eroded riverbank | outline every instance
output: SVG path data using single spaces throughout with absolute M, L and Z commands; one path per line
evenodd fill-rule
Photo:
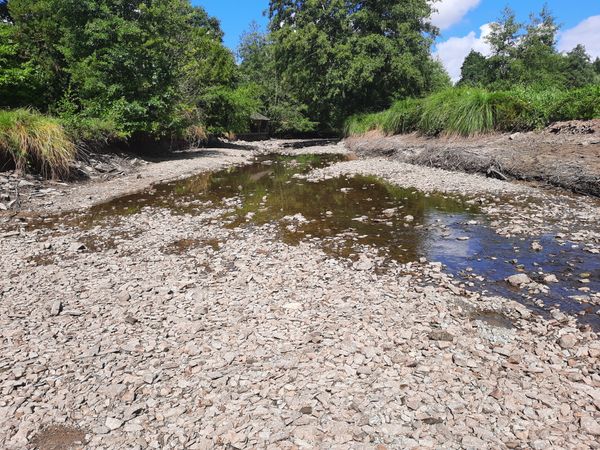
M 433 193 L 402 185 L 401 170 L 385 184 L 369 175 L 386 176 L 383 172 L 351 176 L 363 161 L 338 162 L 342 157 L 272 156 L 255 164 L 173 182 L 84 211 L 24 226 L 22 233 L 2 239 L 1 324 L 2 421 L 0 446 L 14 449 L 50 436 L 38 431 L 50 425 L 67 425 L 78 439 L 86 434 L 87 448 L 117 447 L 194 448 L 286 448 L 305 447 L 402 448 L 443 446 L 453 448 L 594 447 L 599 432 L 600 385 L 598 337 L 576 311 L 533 302 L 528 308 L 479 283 L 476 263 L 502 271 L 557 273 L 566 300 L 575 290 L 593 306 L 599 277 L 593 262 L 576 260 L 583 255 L 593 258 L 597 240 L 568 216 L 567 203 L 553 204 L 552 210 L 563 210 L 565 220 L 536 217 L 537 202 L 501 210 L 502 196 L 532 195 L 529 189 L 501 183 L 506 193 L 482 182 L 480 191 Z M 537 239 L 537 232 L 560 226 L 574 230 L 568 236 Z M 500 222 L 502 213 L 519 211 L 521 223 Z M 512 293 L 517 296 L 547 285 L 541 280 Z M 450 175 L 436 172 L 434 179 L 451 184 Z M 576 266 L 562 274 L 552 261 L 562 267 Z M 463 179 L 462 184 L 475 186 L 477 179 Z M 591 271 L 585 279 L 576 264 Z M 509 289 L 500 273 L 498 286 Z M 295 174 L 308 174 L 312 183 Z M 521 253 L 509 262 L 507 254 Z M 536 241 L 544 250 L 530 248 Z M 582 310 L 591 319 L 596 312 Z M 569 241 L 579 235 L 585 242 Z

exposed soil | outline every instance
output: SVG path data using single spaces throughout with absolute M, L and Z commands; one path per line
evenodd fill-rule
M 85 439 L 86 433 L 82 430 L 74 427 L 70 427 L 62 425 L 54 425 L 42 430 L 31 438 L 31 443 L 33 448 L 37 450 L 83 450 L 85 447 Z
M 588 195 L 600 196 L 600 120 L 557 123 L 539 132 L 479 136 L 470 138 L 450 137 L 429 138 L 413 134 L 408 135 L 386 136 L 374 133 L 345 140 L 348 148 L 362 156 L 384 156 L 404 162 L 470 173 L 482 173 L 492 177 L 534 181 L 538 181 Z

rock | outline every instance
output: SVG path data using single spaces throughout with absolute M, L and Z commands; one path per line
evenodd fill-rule
M 577 343 L 577 337 L 572 334 L 566 334 L 562 336 L 561 336 L 558 341 L 559 346 L 564 349 L 572 349 Z
M 373 266 L 373 262 L 369 258 L 364 255 L 361 255 L 359 261 L 355 262 L 353 265 L 354 268 L 358 270 L 365 271 L 371 270 Z
M 453 342 L 454 338 L 455 337 L 451 334 L 445 331 L 441 330 L 435 330 L 431 332 L 430 332 L 428 336 L 430 340 L 436 341 Z
M 539 242 L 535 241 L 531 244 L 531 249 L 534 251 L 539 252 L 543 250 L 543 247 Z
M 582 416 L 580 420 L 580 425 L 582 430 L 586 433 L 596 436 L 600 436 L 600 424 L 590 416 Z
M 408 215 L 404 217 L 404 221 L 407 222 L 413 222 L 415 220 L 414 216 L 410 215 Z
M 106 427 L 111 430 L 113 431 L 120 428 L 123 424 L 123 421 L 120 420 L 112 417 L 107 417 L 105 423 Z
M 520 287 L 524 285 L 530 284 L 532 281 L 526 274 L 517 274 L 509 277 L 506 280 L 509 284 L 516 287 Z
M 549 274 L 551 275 L 547 275 L 543 278 L 544 282 L 548 284 L 553 283 L 558 283 L 559 281 L 555 274 Z
M 53 316 L 58 316 L 61 312 L 63 308 L 61 301 L 57 300 L 53 302 L 50 309 L 50 315 Z
M 69 251 L 72 252 L 81 252 L 87 250 L 87 248 L 84 243 L 78 242 L 74 242 L 69 245 Z

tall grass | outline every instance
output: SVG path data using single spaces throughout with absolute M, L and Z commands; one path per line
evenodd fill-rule
M 348 136 L 364 134 L 369 131 L 377 130 L 389 135 L 416 131 L 422 134 L 434 136 L 439 134 L 469 136 L 496 131 L 524 131 L 542 128 L 555 121 L 566 120 L 600 118 L 600 86 L 596 85 L 570 91 L 564 91 L 553 89 L 535 89 L 519 88 L 509 91 L 492 92 L 476 88 L 453 88 L 442 91 L 423 99 L 408 99 L 395 103 L 388 111 L 353 116 L 346 123 L 345 131 Z
M 76 148 L 63 127 L 57 120 L 27 109 L 17 109 L 15 110 L 0 110 L 0 155 L 13 163 L 17 170 L 22 171 L 32 170 L 38 172 L 47 177 L 59 178 L 68 174 L 70 165 L 76 157 Z

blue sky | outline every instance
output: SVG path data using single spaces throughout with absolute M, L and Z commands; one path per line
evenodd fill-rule
M 450 73 L 455 79 L 466 54 L 473 48 L 484 53 L 486 52 L 485 38 L 486 25 L 498 18 L 504 6 L 509 5 L 515 10 L 521 20 L 526 20 L 530 12 L 539 11 L 546 2 L 563 27 L 559 42 L 559 50 L 568 51 L 577 43 L 584 43 L 590 54 L 595 57 L 600 56 L 600 0 L 524 0 L 443 0 L 436 5 L 440 12 L 432 19 L 442 30 L 442 34 L 434 51 L 437 57 L 441 59 Z M 202 6 L 212 15 L 219 19 L 225 34 L 225 44 L 233 50 L 238 46 L 240 36 L 249 26 L 253 20 L 265 27 L 267 20 L 263 13 L 268 7 L 268 0 L 193 0 L 194 4 Z

